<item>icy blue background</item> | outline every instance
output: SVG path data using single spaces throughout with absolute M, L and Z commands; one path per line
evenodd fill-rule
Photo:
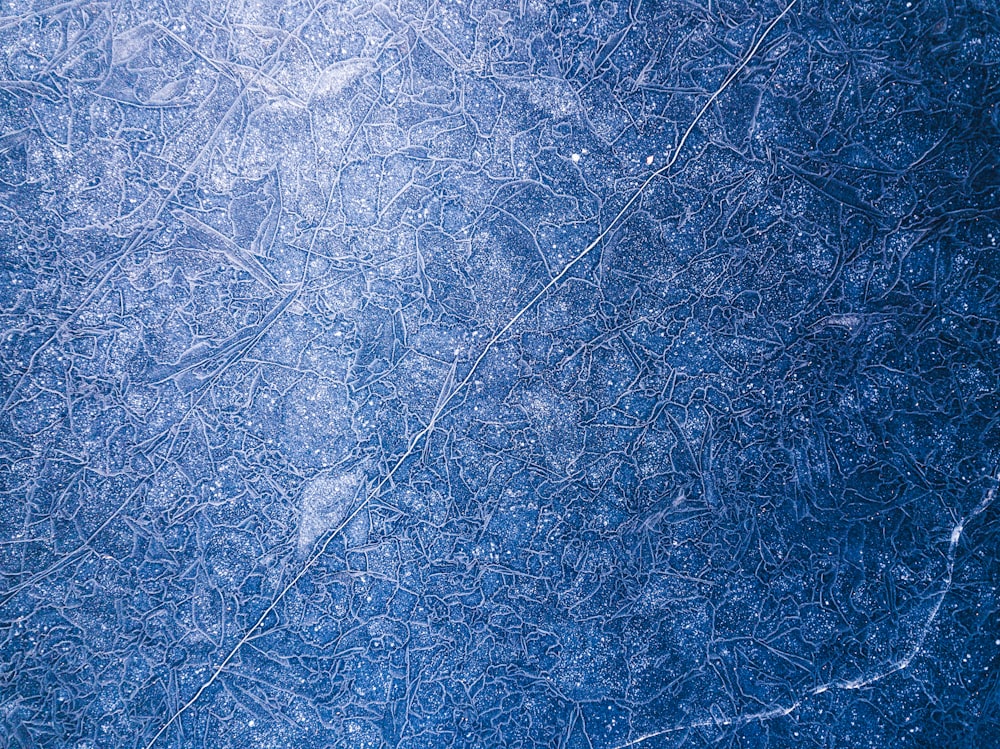
M 343 2 L 5 0 L 0 9 L 0 748 L 495 747 L 994 747 L 1000 745 L 997 480 L 1000 457 L 1000 159 L 1000 19 L 992 0 L 800 0 L 789 9 L 770 0 Z

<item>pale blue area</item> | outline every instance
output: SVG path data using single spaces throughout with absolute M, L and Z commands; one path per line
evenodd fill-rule
M 0 749 L 309 748 L 928 747 L 1000 747 L 997 487 L 1000 458 L 1000 163 L 1000 22 L 993 4 L 971 0 L 742 2 L 333 2 L 17 2 L 0 9 Z

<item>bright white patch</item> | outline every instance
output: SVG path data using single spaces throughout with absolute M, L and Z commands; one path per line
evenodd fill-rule
M 575 153 L 573 154 L 572 154 L 571 158 L 574 163 L 578 163 L 579 162 L 581 158 L 580 154 L 576 153 Z
M 337 63 L 327 68 L 318 75 L 309 100 L 315 100 L 322 97 L 334 96 L 340 93 L 352 82 L 366 71 L 368 65 L 364 62 L 355 60 Z
M 649 155 L 646 159 L 646 164 L 651 166 L 654 160 L 654 156 L 653 155 Z
M 336 475 L 320 474 L 305 486 L 302 492 L 300 503 L 300 517 L 298 539 L 298 549 L 300 556 L 306 555 L 317 538 L 327 531 L 339 527 L 350 513 L 362 480 L 358 472 Z
M 127 29 L 112 38 L 112 65 L 121 65 L 130 61 L 145 52 L 149 40 L 152 35 L 150 27 L 143 25 Z

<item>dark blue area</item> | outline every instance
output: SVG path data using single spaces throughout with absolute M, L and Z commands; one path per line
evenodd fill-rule
M 0 13 L 0 748 L 337 747 L 464 748 L 777 747 L 1000 747 L 1000 502 L 1000 13 L 987 0 L 774 1 L 488 2 L 17 2 Z

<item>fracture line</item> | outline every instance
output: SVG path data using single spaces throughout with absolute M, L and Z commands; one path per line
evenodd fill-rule
M 665 165 L 652 173 L 639 187 L 607 226 L 598 236 L 570 261 L 499 330 L 490 338 L 466 375 L 436 406 L 427 425 L 413 436 L 407 448 L 386 474 L 347 517 L 332 531 L 299 571 L 279 592 L 256 622 L 240 639 L 225 658 L 213 671 L 211 675 L 185 704 L 173 713 L 144 748 L 151 749 L 167 729 L 184 713 L 198 701 L 201 696 L 218 678 L 222 672 L 283 599 L 322 556 L 335 537 L 376 497 L 415 450 L 420 441 L 433 430 L 438 419 L 459 392 L 467 387 L 481 363 L 494 347 L 530 309 L 569 274 L 570 270 L 592 251 L 614 230 L 651 183 L 674 166 L 686 141 L 708 109 L 747 66 L 771 31 L 792 8 L 798 0 L 793 0 L 766 28 L 737 67 L 730 73 L 697 113 L 679 141 L 671 157 Z
M 816 696 L 832 690 L 856 690 L 865 688 L 909 667 L 920 652 L 946 598 L 952 587 L 958 545 L 967 524 L 986 511 L 994 501 L 1000 480 L 1000 467 L 994 470 L 991 486 L 977 506 L 965 517 L 954 525 L 950 534 L 944 583 L 921 630 L 903 657 L 889 664 L 873 674 L 849 680 L 839 679 L 811 688 L 806 696 Z M 761 721 L 787 716 L 799 708 L 805 697 L 786 707 L 777 707 L 764 711 L 711 720 L 702 720 L 645 734 L 622 744 L 617 745 L 612 749 L 627 749 L 654 738 L 695 728 L 701 728 L 743 725 L 755 721 Z

